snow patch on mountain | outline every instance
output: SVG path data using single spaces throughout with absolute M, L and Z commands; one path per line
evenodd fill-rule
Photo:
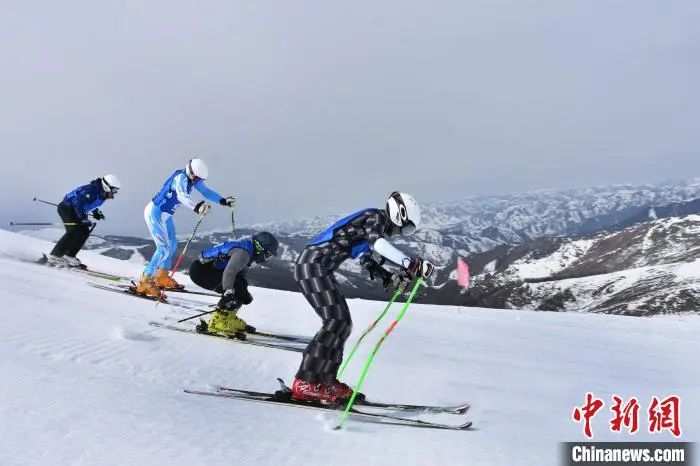
M 571 265 L 586 253 L 595 242 L 593 239 L 580 239 L 582 240 L 564 241 L 555 252 L 545 257 L 539 258 L 533 257 L 533 253 L 529 254 L 525 257 L 513 263 L 510 268 L 511 272 L 521 279 L 548 277 L 565 269 Z M 486 267 L 491 272 L 495 271 L 495 260 Z

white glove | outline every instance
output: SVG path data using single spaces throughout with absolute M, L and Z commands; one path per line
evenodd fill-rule
M 203 216 L 209 213 L 211 209 L 211 205 L 207 203 L 204 201 L 200 201 L 195 207 L 194 212 L 198 214 Z

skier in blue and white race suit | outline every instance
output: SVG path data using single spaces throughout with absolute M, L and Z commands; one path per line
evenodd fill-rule
M 192 190 L 196 189 L 209 201 L 218 203 L 223 206 L 233 207 L 236 198 L 230 196 L 224 197 L 206 186 L 204 182 L 208 175 L 208 170 L 204 162 L 200 159 L 194 158 L 189 161 L 185 169 L 176 170 L 165 182 L 162 187 L 145 208 L 144 215 L 146 223 L 156 245 L 156 250 L 144 271 L 139 283 L 135 289 L 137 293 L 153 297 L 162 297 L 161 289 L 177 289 L 182 287 L 169 276 L 173 258 L 177 248 L 177 242 L 173 216 L 178 206 L 183 205 L 201 216 L 206 215 L 211 209 L 211 205 L 204 201 L 196 203 L 191 197 Z

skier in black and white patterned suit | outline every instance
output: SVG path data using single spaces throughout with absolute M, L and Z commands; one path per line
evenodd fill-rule
M 414 232 L 420 224 L 420 209 L 414 198 L 406 193 L 394 192 L 389 198 L 384 209 L 370 208 L 359 211 L 341 219 L 310 241 L 296 261 L 294 276 L 302 292 L 322 320 L 322 327 L 304 351 L 303 359 L 292 387 L 292 398 L 301 401 L 316 401 L 324 403 L 338 403 L 350 397 L 353 391 L 345 384 L 337 380 L 337 373 L 342 361 L 344 345 L 352 330 L 352 322 L 349 308 L 334 276 L 334 271 L 348 258 L 360 258 L 362 264 L 369 272 L 372 279 L 378 276 L 386 287 L 404 287 L 417 275 L 427 278 L 435 270 L 432 264 L 420 258 L 410 258 L 390 244 L 385 238 L 397 235 L 407 235 Z M 383 267 L 385 260 L 399 267 L 393 272 Z M 376 253 L 381 259 L 377 262 L 371 253 Z

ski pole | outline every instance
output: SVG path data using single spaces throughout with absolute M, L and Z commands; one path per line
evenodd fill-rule
M 8 226 L 66 226 L 70 226 L 83 225 L 83 223 L 64 223 L 34 222 L 16 222 L 10 221 Z
M 54 206 L 54 207 L 58 207 L 58 204 L 43 200 L 36 197 L 34 197 L 33 200 L 34 202 L 38 202 Z
M 205 315 L 210 314 L 216 311 L 217 310 L 215 307 L 214 309 L 210 311 L 206 311 L 199 314 L 188 317 L 177 321 L 176 323 L 180 323 Z M 146 332 L 142 332 L 142 335 L 146 335 L 154 332 L 164 327 L 157 327 Z M 167 322 L 161 322 L 164 324 Z
M 371 364 L 380 347 L 384 341 L 403 317 L 412 301 L 418 289 L 423 282 L 422 278 L 419 278 L 412 290 L 406 302 L 397 316 L 377 342 L 366 362 L 356 385 L 346 407 L 334 429 L 337 430 L 341 429 L 344 424 L 353 405 L 357 395 L 360 389 Z
M 199 317 L 215 312 L 217 310 L 215 307 L 215 309 L 208 311 L 203 312 L 199 314 L 179 320 L 175 323 L 180 323 Z
M 40 199 L 34 196 L 33 201 L 38 202 L 39 202 L 56 207 L 60 206 L 59 205 L 59 204 L 54 203 Z M 73 224 L 67 223 L 64 225 L 71 225 Z M 89 215 L 93 215 L 91 212 Z
M 400 288 L 396 290 L 396 291 L 384 309 L 374 322 L 366 329 L 355 343 L 349 354 L 343 363 L 339 370 L 337 378 L 341 378 L 349 362 L 353 357 L 360 344 L 363 340 L 376 326 L 384 317 L 392 305 L 401 293 L 403 290 Z
M 233 204 L 230 208 L 231 212 L 232 236 L 235 241 L 236 237 L 236 227 L 234 213 L 234 208 Z
M 187 241 L 183 250 L 175 265 L 171 271 L 169 277 L 169 281 L 171 281 L 174 274 L 183 259 L 190 244 L 196 234 L 197 231 L 204 218 L 204 213 L 199 219 L 195 226 L 191 235 Z M 161 301 L 157 301 L 155 306 L 156 308 Z

